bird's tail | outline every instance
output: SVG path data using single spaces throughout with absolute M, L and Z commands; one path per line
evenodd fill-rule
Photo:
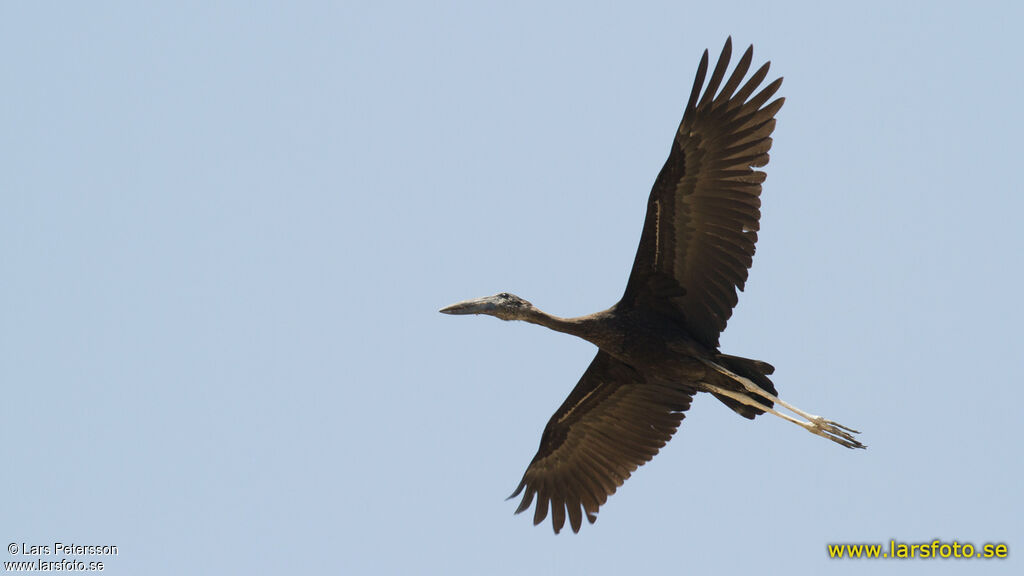
M 778 394 L 774 385 L 768 376 L 774 372 L 774 367 L 766 362 L 734 356 L 719 354 L 716 358 L 716 362 L 738 375 L 750 380 L 763 390 L 777 397 Z M 746 405 L 727 397 L 716 394 L 714 396 L 731 409 L 745 418 L 752 419 L 765 412 L 756 408 Z M 765 397 L 752 397 L 755 401 L 768 407 L 774 407 L 774 403 Z M 749 395 L 741 385 L 736 391 L 739 391 Z M 734 385 L 730 380 L 730 388 Z

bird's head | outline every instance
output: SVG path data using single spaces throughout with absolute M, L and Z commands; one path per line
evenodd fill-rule
M 503 292 L 492 296 L 459 302 L 441 309 L 441 313 L 456 315 L 483 314 L 494 316 L 503 320 L 522 320 L 525 315 L 534 310 L 533 304 L 513 294 Z

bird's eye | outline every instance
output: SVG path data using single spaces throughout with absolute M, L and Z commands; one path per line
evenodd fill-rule
M 507 299 L 511 297 L 511 294 L 503 292 L 498 295 L 501 298 Z

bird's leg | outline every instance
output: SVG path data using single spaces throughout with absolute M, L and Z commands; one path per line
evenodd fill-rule
M 750 380 L 710 361 L 704 359 L 704 363 L 743 385 L 748 392 L 765 398 L 781 406 L 806 419 L 806 421 L 796 419 L 761 404 L 743 395 L 713 385 L 703 384 L 710 390 L 780 417 L 803 427 L 814 434 L 827 438 L 849 448 L 867 448 L 852 435 L 860 432 L 816 415 L 811 414 L 785 402 L 776 396 L 762 389 Z
M 776 416 L 800 426 L 812 433 L 833 441 L 848 448 L 867 448 L 858 441 L 842 427 L 820 417 L 815 416 L 806 421 L 790 416 L 758 402 L 745 394 L 704 382 L 701 387 L 706 390 L 733 399 L 741 403 Z M 763 391 L 758 393 L 767 396 Z
M 762 404 L 744 394 L 707 383 L 701 383 L 702 388 L 710 392 L 731 398 L 743 404 L 777 416 L 783 419 L 806 428 L 810 424 L 786 414 L 779 412 L 772 408 Z

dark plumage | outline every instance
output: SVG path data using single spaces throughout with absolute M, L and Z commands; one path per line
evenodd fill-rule
M 769 376 L 775 369 L 768 363 L 719 353 L 718 343 L 751 267 L 759 227 L 761 186 L 766 174 L 753 169 L 767 165 L 776 115 L 784 103 L 782 97 L 768 102 L 782 85 L 781 77 L 762 87 L 770 66 L 766 62 L 744 81 L 752 61 L 752 46 L 746 50 L 727 80 L 726 71 L 731 55 L 731 38 L 726 44 L 705 88 L 709 59 L 704 51 L 692 90 L 666 162 L 652 187 L 637 255 L 622 299 L 610 309 L 587 316 L 566 319 L 548 315 L 519 297 L 505 293 L 453 305 L 440 310 L 449 314 L 487 314 L 506 320 L 523 320 L 583 338 L 597 345 L 600 350 L 572 392 L 547 423 L 537 453 L 512 496 L 524 495 L 516 513 L 525 511 L 536 501 L 534 524 L 544 521 L 550 508 L 555 533 L 563 527 L 567 516 L 574 532 L 579 530 L 584 516 L 593 524 L 599 508 L 635 469 L 653 457 L 678 428 L 696 392 L 709 392 L 742 416 L 751 419 L 768 411 L 849 448 L 863 448 L 851 429 L 807 413 L 780 400 Z M 776 404 L 789 410 L 804 420 L 775 411 Z

